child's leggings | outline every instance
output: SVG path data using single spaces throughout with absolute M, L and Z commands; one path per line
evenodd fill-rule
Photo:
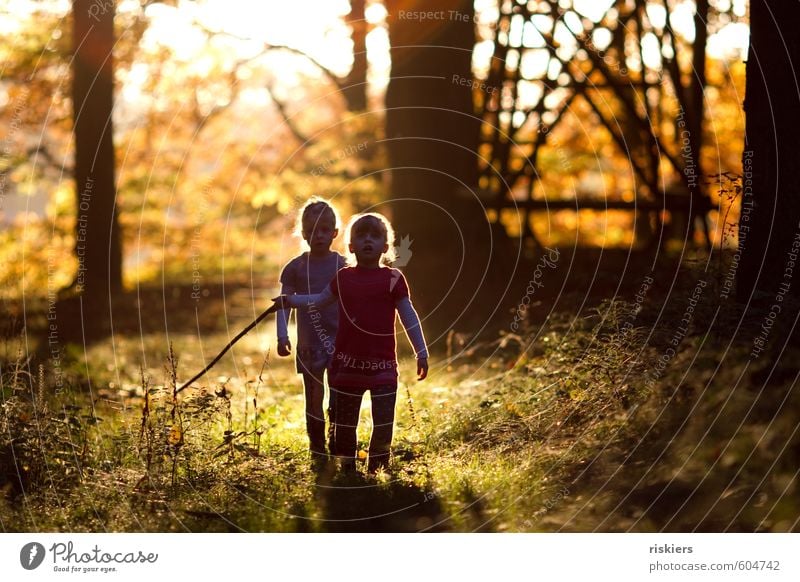
M 373 428 L 369 448 L 369 469 L 374 470 L 388 463 L 393 428 L 397 390 L 397 384 L 369 388 L 343 387 L 330 389 L 336 394 L 335 399 L 336 404 L 334 417 L 336 454 L 347 459 L 354 459 L 356 454 L 357 440 L 356 434 L 362 397 L 367 390 L 371 392 Z
M 305 398 L 305 412 L 307 432 L 309 436 L 310 448 L 313 453 L 324 454 L 325 450 L 325 419 L 323 409 L 324 388 L 323 377 L 323 371 L 316 374 L 304 373 L 303 375 Z M 329 408 L 333 408 L 331 399 Z

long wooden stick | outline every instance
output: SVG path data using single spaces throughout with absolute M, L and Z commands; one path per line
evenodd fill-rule
M 277 311 L 282 308 L 281 304 L 277 303 L 262 313 L 227 344 L 217 356 L 200 372 L 194 376 L 175 392 L 180 392 L 189 386 L 208 372 L 227 352 L 231 347 L 252 329 L 268 315 Z

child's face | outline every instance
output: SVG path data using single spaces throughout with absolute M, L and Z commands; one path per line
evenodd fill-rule
M 349 250 L 356 256 L 358 263 L 373 263 L 379 261 L 381 256 L 388 251 L 388 246 L 385 235 L 378 227 L 373 228 L 367 227 L 360 229 L 352 235 L 349 246 Z
M 307 242 L 314 253 L 325 252 L 329 250 L 333 240 L 338 234 L 338 230 L 335 226 L 335 221 L 324 214 L 310 217 L 303 225 L 303 238 Z

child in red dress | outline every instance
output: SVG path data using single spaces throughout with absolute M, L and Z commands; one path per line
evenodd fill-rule
M 401 321 L 416 353 L 418 380 L 424 379 L 428 373 L 427 349 L 418 316 L 411 303 L 406 279 L 399 270 L 380 265 L 382 261 L 391 262 L 394 234 L 388 221 L 381 214 L 369 213 L 353 217 L 347 231 L 347 239 L 350 256 L 355 258 L 355 265 L 341 269 L 324 292 L 314 295 L 283 295 L 275 301 L 286 308 L 312 304 L 320 307 L 338 300 L 339 322 L 329 380 L 336 402 L 334 425 L 336 454 L 341 458 L 344 470 L 354 470 L 357 444 L 356 433 L 361 401 L 366 390 L 371 392 L 373 427 L 369 448 L 368 472 L 374 472 L 388 465 L 393 428 L 398 378 L 395 333 L 395 313 L 399 314 Z

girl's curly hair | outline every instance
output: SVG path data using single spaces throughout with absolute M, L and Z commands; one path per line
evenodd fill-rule
M 396 260 L 395 241 L 395 233 L 393 227 L 386 217 L 378 213 L 371 212 L 354 215 L 350 220 L 345 231 L 345 239 L 347 263 L 350 265 L 356 265 L 356 258 L 354 254 L 348 250 L 353 236 L 362 232 L 369 231 L 375 232 L 383 236 L 388 246 L 388 251 L 382 255 L 381 260 L 383 264 L 389 265 Z

